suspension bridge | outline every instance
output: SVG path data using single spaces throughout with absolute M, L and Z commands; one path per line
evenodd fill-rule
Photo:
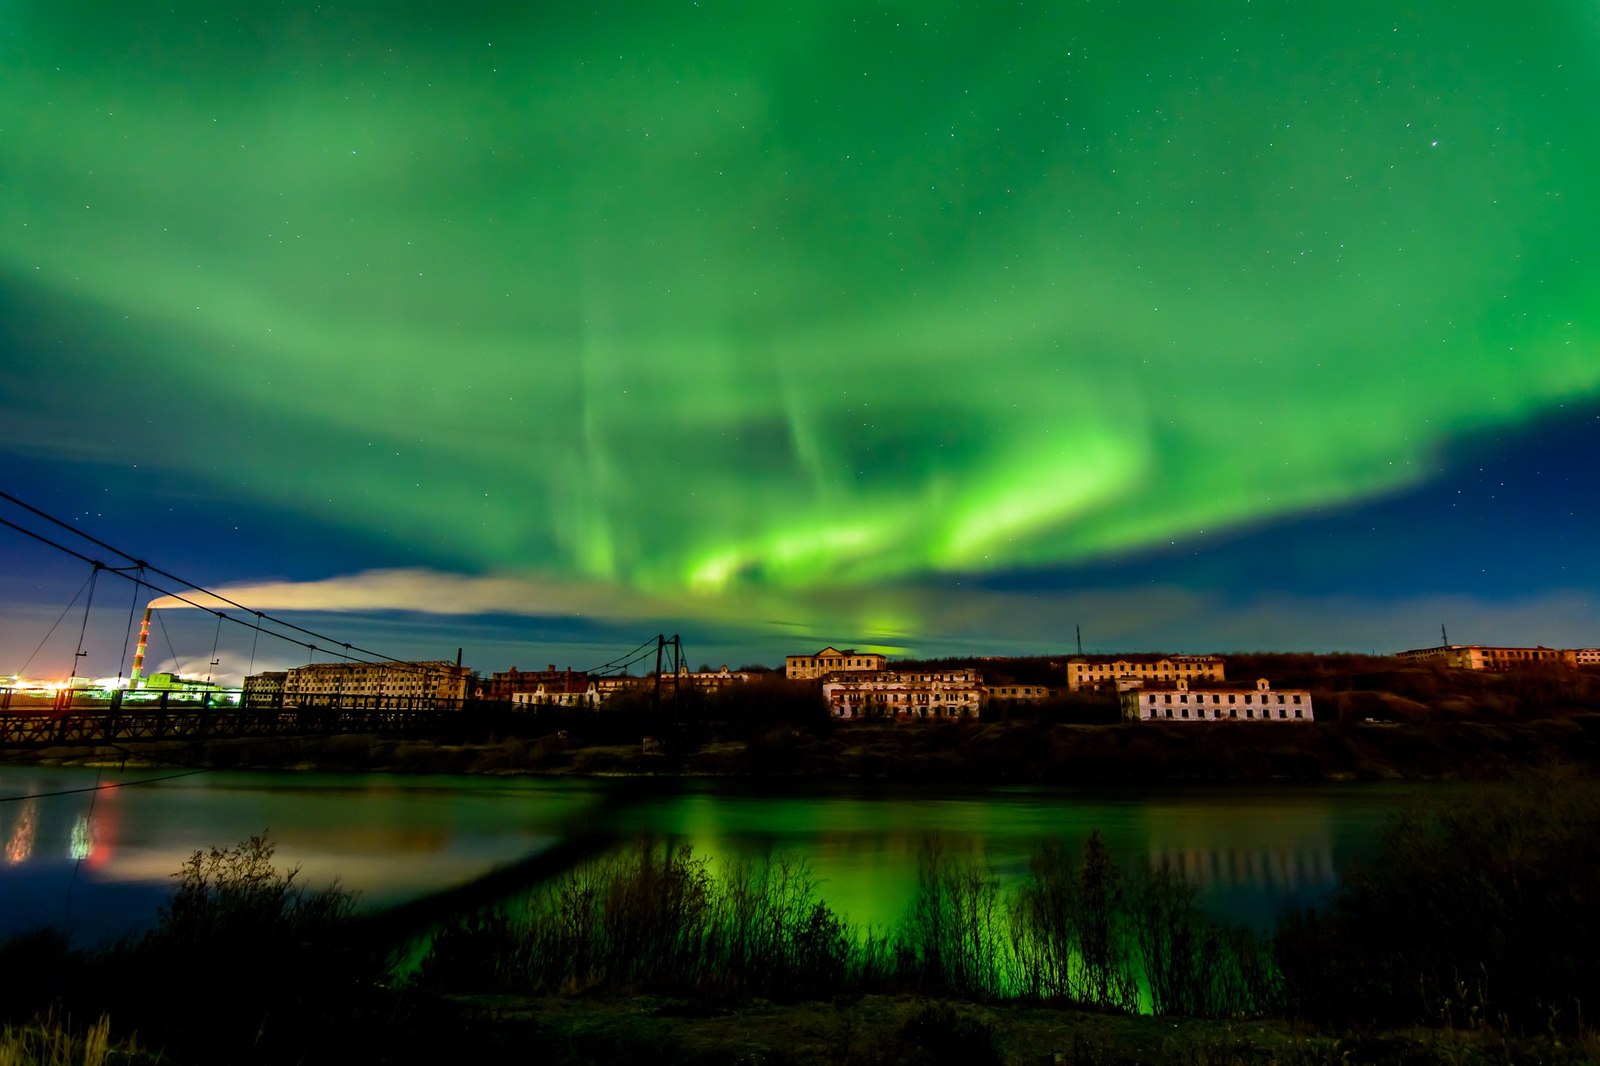
M 460 661 L 409 661 L 330 636 L 266 611 L 255 609 L 130 554 L 1 490 L 0 505 L 11 505 L 11 517 L 0 513 L 0 526 L 75 559 L 89 569 L 84 582 L 17 673 L 0 677 L 0 748 L 111 744 L 135 741 L 370 734 L 433 736 L 533 727 L 551 708 L 487 698 Z M 180 663 L 156 601 L 214 619 L 209 656 L 204 680 L 168 670 L 146 676 L 143 669 L 155 621 L 166 640 L 173 660 Z M 107 574 L 131 583 L 133 590 L 116 677 L 93 680 L 80 676 L 97 588 Z M 581 672 L 593 678 L 612 678 L 647 693 L 659 708 L 665 677 L 669 684 L 684 664 L 681 638 L 658 633 L 625 653 Z M 24 677 L 69 616 L 77 622 L 78 638 L 65 679 L 37 681 Z M 242 686 L 228 687 L 213 679 L 225 624 L 250 630 L 249 666 Z M 308 658 L 304 668 L 254 673 L 261 642 L 284 644 Z M 146 601 L 129 670 L 123 673 L 141 600 Z M 284 678 L 304 674 L 313 678 L 297 688 Z M 654 671 L 639 678 L 629 673 L 631 667 L 650 667 Z

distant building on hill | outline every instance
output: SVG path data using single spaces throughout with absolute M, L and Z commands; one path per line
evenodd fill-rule
M 513 666 L 509 670 L 496 672 L 491 675 L 486 697 L 492 700 L 512 700 L 517 693 L 533 694 L 541 686 L 569 685 L 575 682 L 582 684 L 587 682 L 588 674 L 583 671 L 573 671 L 570 667 L 559 671 L 554 664 L 549 664 L 545 671 L 524 671 Z
M 1575 666 L 1595 666 L 1600 665 L 1600 648 L 1574 649 Z
M 242 706 L 250 708 L 275 707 L 282 707 L 287 675 L 287 671 L 267 671 L 245 677 L 242 692 Z
M 1170 655 L 1152 653 L 1106 656 L 1075 656 L 1067 660 L 1068 691 L 1099 691 L 1114 688 L 1120 691 L 1136 683 L 1210 680 L 1219 682 L 1225 680 L 1225 659 L 1216 655 Z
M 822 682 L 824 700 L 835 716 L 849 718 L 873 717 L 976 718 L 980 713 L 986 697 L 982 679 L 976 671 L 965 669 L 931 671 L 847 670 L 831 673 Z
M 425 661 L 372 663 L 360 662 L 317 663 L 291 668 L 284 673 L 283 701 L 285 706 L 347 706 L 368 703 L 377 706 L 419 709 L 460 706 L 465 698 L 469 672 L 466 668 L 446 661 Z
M 514 691 L 510 698 L 514 706 L 521 708 L 536 706 L 553 706 L 595 709 L 601 702 L 596 681 L 584 673 L 569 673 L 553 681 L 540 682 L 533 691 Z
M 1312 722 L 1314 717 L 1310 692 L 1304 689 L 1272 690 L 1268 680 L 1262 677 L 1251 686 L 1212 683 L 1192 684 L 1186 678 L 1171 682 L 1154 682 L 1124 689 L 1119 695 L 1123 719 L 1129 721 L 1239 721 Z
M 1504 647 L 1473 645 L 1444 645 L 1399 652 L 1396 657 L 1406 662 L 1441 662 L 1449 668 L 1488 671 L 1503 671 L 1534 665 L 1552 665 L 1575 666 L 1580 664 L 1577 651 L 1542 647 Z
M 791 680 L 804 680 L 821 678 L 830 673 L 849 671 L 881 671 L 886 668 L 887 660 L 883 654 L 858 652 L 853 649 L 842 651 L 830 646 L 811 655 L 785 656 L 785 676 Z
M 1056 694 L 1053 690 L 1043 685 L 1001 684 L 987 686 L 987 698 L 990 703 L 1020 704 L 1025 703 L 1041 703 L 1052 699 Z
M 631 689 L 637 689 L 652 683 L 649 678 L 624 675 L 603 676 L 594 678 L 598 698 L 600 703 L 605 703 L 620 691 Z
M 706 692 L 712 692 L 752 680 L 753 674 L 743 671 L 732 671 L 724 664 L 718 671 L 691 671 L 686 667 L 681 667 L 676 673 L 662 672 L 661 677 L 663 691 L 673 691 L 679 688 L 687 689 L 691 688 Z

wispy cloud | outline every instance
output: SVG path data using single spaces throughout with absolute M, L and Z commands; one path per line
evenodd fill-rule
M 1582 646 L 1600 629 L 1600 614 L 1590 597 L 1564 591 L 1502 602 L 1455 595 L 1388 599 L 1353 596 L 1228 595 L 1160 585 L 1034 593 L 940 584 L 901 584 L 877 589 L 819 588 L 787 593 L 758 590 L 670 598 L 649 596 L 622 586 L 518 574 L 464 575 L 417 569 L 371 571 L 307 582 L 268 582 L 232 585 L 216 591 L 254 610 L 362 614 L 405 612 L 462 617 L 493 615 L 577 619 L 596 624 L 694 625 L 741 635 L 724 643 L 767 658 L 815 642 L 845 641 L 910 654 L 1067 652 L 1074 648 L 1076 627 L 1083 627 L 1085 651 L 1152 648 L 1187 650 L 1307 649 L 1387 652 L 1434 643 L 1442 621 L 1458 642 Z M 151 602 L 160 609 L 186 606 L 168 596 Z

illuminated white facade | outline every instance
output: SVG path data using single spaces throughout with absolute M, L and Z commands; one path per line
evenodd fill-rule
M 1229 686 L 1210 683 L 1194 687 L 1185 678 L 1174 682 L 1158 682 L 1122 690 L 1120 697 L 1123 720 L 1172 722 L 1229 721 L 1312 722 L 1314 717 L 1310 691 L 1302 689 L 1273 690 L 1267 679 L 1261 678 L 1252 686 Z

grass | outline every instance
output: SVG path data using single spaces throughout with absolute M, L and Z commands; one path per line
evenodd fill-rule
M 1009 1000 L 1047 1001 L 1129 1013 L 1139 1009 L 1141 987 L 1157 990 L 1148 999 L 1156 1011 L 1233 1016 L 1264 1012 L 1274 1005 L 1277 986 L 1262 942 L 1246 931 L 1222 928 L 1198 911 L 1191 884 L 1167 870 L 1129 877 L 1113 862 L 1097 833 L 1076 853 L 1059 841 L 1043 841 L 1035 851 L 1030 878 L 1012 893 L 1001 893 L 995 873 L 975 854 L 951 854 L 937 837 L 927 840 L 919 864 L 918 889 L 901 924 L 885 933 L 857 928 L 836 915 L 818 895 L 816 882 L 804 862 L 777 856 L 739 865 L 713 877 L 710 862 L 687 846 L 647 840 L 579 868 L 519 902 L 473 913 L 439 931 L 418 972 L 430 988 L 536 994 L 654 994 L 719 999 L 760 997 L 789 1000 L 903 991 L 982 1002 Z M 1141 923 L 1141 908 L 1155 916 Z
M 102 1015 L 82 1033 L 74 1030 L 69 1019 L 59 1023 L 49 1016 L 26 1024 L 0 1026 L 0 1066 L 105 1066 L 112 1063 L 158 1063 L 161 1057 L 141 1052 L 133 1038 L 119 1044 L 112 1043 L 110 1017 Z

